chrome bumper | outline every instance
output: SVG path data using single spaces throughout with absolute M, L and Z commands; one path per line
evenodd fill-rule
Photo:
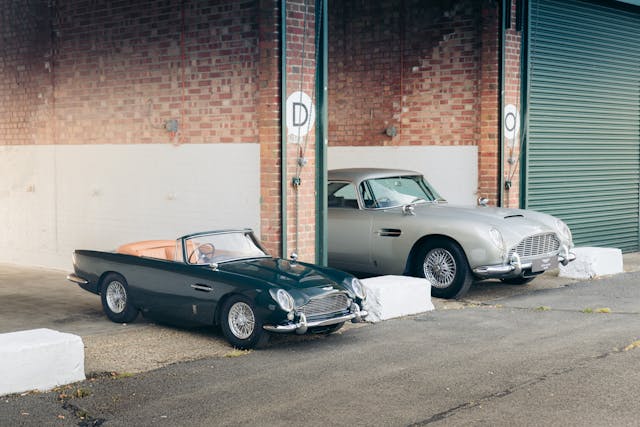
M 284 333 L 289 333 L 294 332 L 298 334 L 303 334 L 307 332 L 308 328 L 327 326 L 338 323 L 349 321 L 356 323 L 361 322 L 363 318 L 367 316 L 368 312 L 362 309 L 356 304 L 353 302 L 350 308 L 350 313 L 345 315 L 328 319 L 313 321 L 307 321 L 306 317 L 304 313 L 300 313 L 297 315 L 298 319 L 297 321 L 283 325 L 264 325 L 263 328 L 269 332 Z
M 482 279 L 493 278 L 512 278 L 521 276 L 524 271 L 531 270 L 532 266 L 532 262 L 522 263 L 518 254 L 512 254 L 509 264 L 484 266 L 477 267 L 473 269 L 473 274 Z M 564 266 L 576 259 L 576 255 L 565 246 L 562 246 L 558 254 L 558 262 Z
M 80 277 L 75 274 L 72 273 L 66 276 L 67 280 L 79 284 L 84 285 L 89 283 L 88 281 Z

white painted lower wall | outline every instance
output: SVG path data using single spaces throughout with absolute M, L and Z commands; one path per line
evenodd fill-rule
M 179 146 L 164 144 L 138 145 L 69 145 L 47 146 L 0 146 L 0 237 L 0 262 L 66 269 L 71 268 L 71 254 L 74 249 L 111 250 L 126 242 L 150 239 L 172 239 L 191 232 L 225 228 L 252 227 L 259 235 L 260 215 L 260 152 L 258 144 L 188 144 Z
M 371 147 L 360 146 L 356 147 L 328 147 L 328 168 L 332 169 L 356 167 L 375 167 L 414 170 L 423 174 L 427 179 L 445 199 L 454 204 L 473 205 L 477 204 L 478 174 L 478 152 L 476 146 L 385 146 Z

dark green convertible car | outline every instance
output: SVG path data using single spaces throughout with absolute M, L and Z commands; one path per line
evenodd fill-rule
M 269 256 L 249 229 L 197 233 L 181 237 L 175 240 L 151 240 L 126 244 L 111 252 L 76 250 L 73 255 L 74 272 L 66 277 L 87 291 L 100 295 L 104 311 L 111 321 L 122 323 L 132 322 L 140 311 L 146 316 L 180 324 L 201 325 L 219 325 L 228 341 L 237 348 L 246 349 L 265 344 L 270 332 L 303 334 L 307 332 L 328 333 L 339 330 L 346 321 L 358 322 L 368 314 L 363 307 L 365 292 L 361 282 L 353 276 L 338 270 Z

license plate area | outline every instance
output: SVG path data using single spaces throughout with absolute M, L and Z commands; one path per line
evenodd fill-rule
M 545 271 L 551 269 L 557 268 L 559 264 L 557 255 L 552 255 L 554 256 L 545 257 L 532 260 L 532 272 L 536 273 Z

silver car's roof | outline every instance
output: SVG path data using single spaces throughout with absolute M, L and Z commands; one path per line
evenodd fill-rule
M 359 182 L 363 180 L 374 178 L 379 178 L 410 175 L 409 176 L 423 175 L 421 173 L 409 170 L 377 168 L 349 168 L 345 169 L 337 169 L 328 171 L 328 180 L 333 181 L 342 181 Z

